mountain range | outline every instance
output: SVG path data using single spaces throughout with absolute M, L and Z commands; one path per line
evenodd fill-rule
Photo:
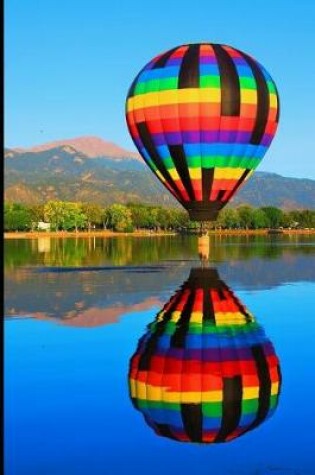
M 92 202 L 106 205 L 116 203 L 138 202 L 168 206 L 176 206 L 177 202 L 150 171 L 137 153 L 128 151 L 111 142 L 105 141 L 97 137 L 81 137 L 73 139 L 56 141 L 30 148 L 11 148 L 5 150 L 5 201 L 33 204 L 54 200 Z M 256 172 L 233 199 L 232 206 L 244 203 L 254 206 L 276 206 L 284 209 L 303 208 L 315 209 L 315 180 L 284 177 L 276 174 L 264 172 Z

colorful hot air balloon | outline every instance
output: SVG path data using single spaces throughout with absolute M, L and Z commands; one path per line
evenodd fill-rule
M 188 211 L 191 220 L 204 221 L 215 220 L 219 211 L 224 207 L 261 161 L 276 132 L 279 116 L 279 100 L 275 83 L 264 67 L 247 54 L 226 45 L 203 43 L 182 45 L 156 57 L 141 70 L 130 87 L 126 103 L 126 117 L 129 130 L 135 144 L 145 161 L 163 184 Z
M 189 278 L 158 314 L 155 321 L 149 325 L 147 333 L 140 339 L 137 350 L 130 360 L 129 382 L 131 399 L 134 405 L 143 415 L 147 423 L 159 435 L 185 442 L 213 443 L 230 441 L 255 428 L 272 415 L 278 403 L 281 381 L 279 362 L 272 345 L 266 337 L 262 328 L 255 322 L 253 317 L 220 279 L 216 271 L 211 269 L 192 269 Z

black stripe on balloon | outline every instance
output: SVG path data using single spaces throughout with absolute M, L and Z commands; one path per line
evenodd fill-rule
M 226 199 L 225 203 L 226 202 L 229 201 L 231 198 L 235 193 L 244 181 L 251 170 L 250 169 L 246 169 L 235 185 L 230 193 Z
M 166 437 L 171 439 L 178 440 L 173 434 L 170 428 L 167 424 L 163 424 L 156 423 L 152 424 L 151 425 L 156 431 L 159 435 Z
M 176 348 L 184 348 L 185 346 L 187 332 L 188 332 L 191 315 L 195 298 L 195 292 L 191 292 L 188 297 L 176 326 L 176 330 L 171 337 L 170 342 L 171 347 Z
M 216 289 L 220 288 L 223 284 L 216 269 L 210 268 L 192 268 L 190 271 L 189 277 L 183 286 L 183 290 L 187 288 L 192 290 L 201 288 L 205 290 L 209 290 L 209 288 Z
M 244 305 L 240 302 L 228 286 L 227 286 L 224 282 L 222 286 L 227 293 L 228 291 L 228 299 L 231 299 L 238 309 L 241 312 L 245 319 L 246 323 L 250 323 L 253 320 L 251 315 L 247 310 Z M 225 297 L 224 297 L 225 299 L 227 298 Z
M 203 425 L 202 406 L 201 404 L 183 403 L 181 406 L 181 412 L 182 420 L 184 428 L 186 434 L 192 442 L 202 442 L 202 429 Z
M 183 147 L 182 145 L 169 145 L 168 147 L 172 158 L 179 176 L 181 180 L 183 185 L 187 192 L 190 199 L 193 200 L 195 199 L 192 184 L 191 182 L 187 165 L 187 162 Z
M 182 290 L 175 295 L 174 301 L 168 310 L 163 316 L 162 320 L 156 322 L 154 329 L 151 330 L 151 333 L 147 341 L 142 344 L 142 338 L 139 342 L 137 352 L 144 346 L 144 349 L 140 355 L 138 365 L 139 371 L 145 371 L 149 370 L 152 357 L 155 354 L 158 341 L 160 337 L 164 334 L 165 328 L 168 322 L 172 318 L 172 313 L 176 308 L 182 297 Z
M 279 122 L 280 112 L 280 101 L 278 92 L 276 86 L 275 88 L 277 99 L 277 110 L 276 117 L 275 121 L 278 123 Z
M 161 158 L 156 149 L 155 145 L 153 141 L 150 133 L 145 122 L 140 122 L 136 124 L 136 125 L 140 138 L 143 144 L 150 156 L 157 168 L 168 183 L 173 189 L 177 195 L 182 196 L 174 181 L 167 170 Z
M 206 169 L 207 168 L 202 168 L 202 201 L 207 203 L 208 201 L 209 203 L 210 193 L 214 178 L 214 168 Z
M 219 201 L 221 201 L 223 197 L 226 192 L 226 190 L 220 190 L 217 195 L 217 196 L 216 200 Z
M 223 391 L 222 412 L 222 416 L 221 427 L 216 437 L 214 442 L 224 442 L 229 435 L 239 426 L 241 416 L 242 398 L 242 383 L 241 376 L 235 376 L 231 377 L 223 378 Z
M 210 288 L 206 289 L 203 289 L 203 320 L 209 322 L 215 322 L 215 314 L 212 300 L 210 297 Z
M 279 399 L 281 391 L 282 381 L 282 375 L 280 366 L 278 363 L 277 367 L 278 379 L 278 389 L 277 394 L 276 403 L 274 407 L 276 407 L 278 404 Z
M 218 293 L 220 300 L 226 300 L 226 298 L 224 294 L 223 289 L 223 284 L 221 289 L 220 287 L 218 290 Z M 226 289 L 229 291 L 228 287 L 226 285 Z
M 257 92 L 257 109 L 255 122 L 251 137 L 249 143 L 255 145 L 259 145 L 263 137 L 266 127 L 268 119 L 270 105 L 269 96 L 269 92 L 266 80 L 258 64 L 251 57 L 244 53 L 240 52 L 244 58 L 247 62 L 251 69 L 256 82 Z
M 265 354 L 261 345 L 255 345 L 251 347 L 252 354 L 256 365 L 257 370 L 257 374 L 259 382 L 259 387 L 258 410 L 254 422 L 250 425 L 249 430 L 257 426 L 267 417 L 269 410 L 270 405 L 271 387 L 271 381 L 268 363 Z
M 171 56 L 178 48 L 179 47 L 176 47 L 172 49 L 163 54 L 160 57 L 154 64 L 151 69 L 155 69 L 162 68 L 166 65 L 167 61 L 169 60 Z
M 139 77 L 142 72 L 141 70 L 137 76 L 136 76 L 131 85 L 128 91 L 127 96 L 127 100 L 130 97 L 134 96 L 135 88 Z M 126 103 L 126 108 L 127 106 L 127 101 Z
M 135 397 L 131 397 L 131 395 L 130 396 L 130 397 L 132 404 L 136 409 L 140 410 L 140 407 L 138 403 L 138 399 Z M 130 389 L 130 394 L 131 394 L 131 390 Z M 130 378 L 130 375 L 129 376 Z
M 240 93 L 240 85 L 238 73 L 233 60 L 225 49 L 219 45 L 213 45 L 213 49 L 217 60 L 220 74 L 221 90 L 221 116 L 240 116 L 240 106 L 241 102 Z
M 200 45 L 195 44 L 189 46 L 183 57 L 179 73 L 178 80 L 178 89 L 189 88 L 199 88 L 199 80 L 200 76 L 199 63 L 199 57 Z
M 279 396 L 281 391 L 280 391 L 282 383 L 282 374 L 281 369 L 279 363 L 277 366 L 278 379 L 279 381 L 278 396 Z

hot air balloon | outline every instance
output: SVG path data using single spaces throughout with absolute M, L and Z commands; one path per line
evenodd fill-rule
M 215 443 L 230 441 L 255 428 L 272 415 L 278 403 L 281 381 L 279 362 L 271 343 L 267 338 L 261 326 L 256 323 L 254 318 L 219 277 L 215 270 L 207 268 L 192 269 L 188 279 L 158 314 L 154 322 L 149 325 L 147 333 L 140 339 L 137 350 L 130 360 L 129 379 L 130 396 L 134 406 L 142 413 L 146 422 L 158 435 L 182 442 Z
M 275 83 L 265 68 L 250 56 L 230 46 L 206 43 L 178 46 L 154 58 L 137 75 L 128 92 L 126 103 L 126 120 L 133 141 L 147 164 L 163 184 L 187 210 L 192 221 L 215 221 L 219 212 L 229 201 L 258 165 L 266 152 L 276 132 L 279 116 L 279 99 Z

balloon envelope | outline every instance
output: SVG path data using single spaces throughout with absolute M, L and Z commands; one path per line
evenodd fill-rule
M 129 381 L 131 398 L 134 405 L 144 416 L 147 423 L 159 435 L 183 442 L 213 443 L 224 442 L 234 439 L 258 426 L 273 413 L 277 405 L 281 381 L 279 362 L 272 345 L 259 325 L 255 322 L 253 317 L 220 279 L 216 271 L 209 269 L 193 269 L 188 279 L 181 288 L 164 307 L 139 343 L 136 351 L 130 361 Z
M 220 209 L 224 207 L 261 161 L 276 132 L 279 116 L 279 99 L 275 83 L 265 68 L 247 54 L 226 45 L 203 43 L 182 45 L 156 57 L 141 70 L 130 87 L 126 103 L 126 118 L 130 134 L 141 155 L 158 178 L 180 203 L 187 209 L 192 220 L 203 221 L 215 219 Z

